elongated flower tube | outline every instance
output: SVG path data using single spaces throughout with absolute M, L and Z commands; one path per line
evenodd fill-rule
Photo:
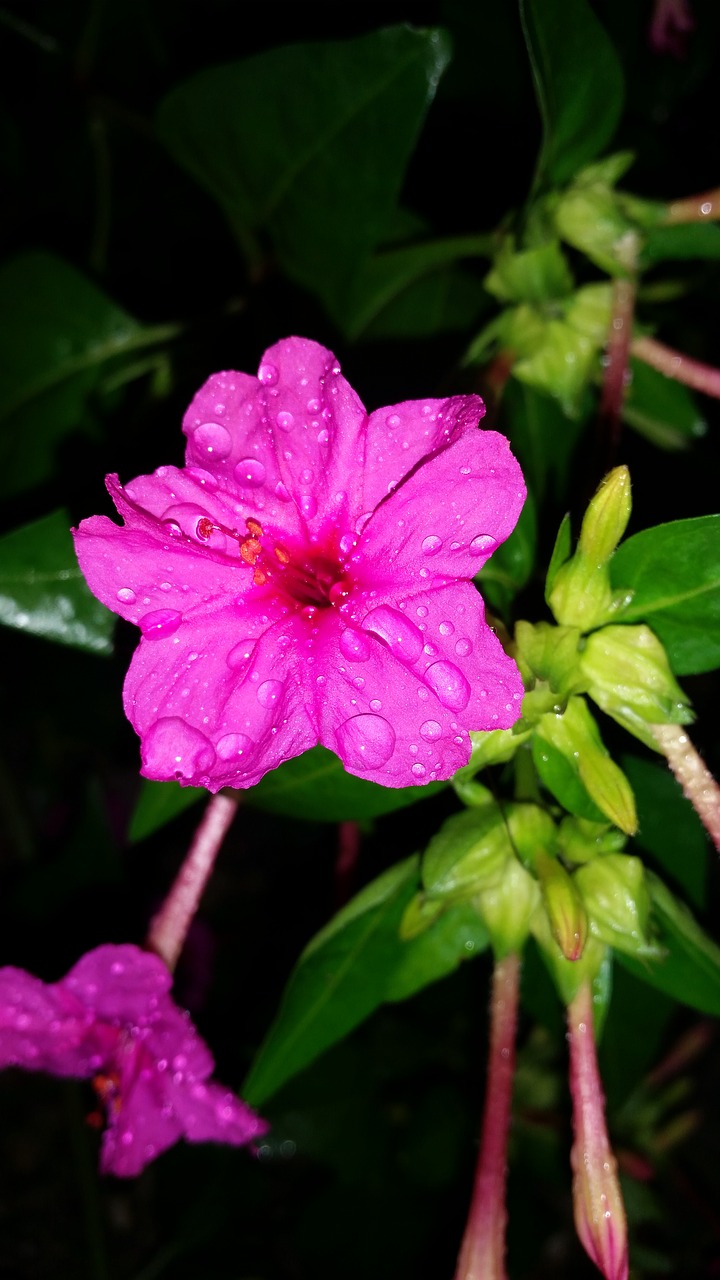
M 584 983 L 568 1007 L 567 1016 L 574 1137 L 571 1155 L 575 1227 L 586 1252 L 607 1280 L 628 1280 L 628 1254 L 626 1220 L 614 1156 L 609 1142 L 605 1118 L 604 1099 L 598 1068 L 593 1028 L 592 992 L 589 984 Z
M 188 441 L 185 468 L 167 466 L 122 486 L 114 475 L 106 483 L 125 526 L 100 516 L 83 521 L 76 533 L 76 554 L 91 589 L 107 606 L 141 628 L 142 637 L 124 683 L 124 708 L 141 739 L 142 774 L 208 788 L 249 787 L 281 762 L 320 742 L 338 755 L 348 772 L 397 788 L 449 777 L 470 758 L 469 731 L 508 728 L 519 718 L 523 690 L 519 672 L 484 619 L 484 605 L 472 579 L 515 525 L 526 494 L 522 474 L 504 436 L 477 428 L 485 407 L 477 396 L 406 402 L 367 414 L 330 352 L 312 341 L 290 337 L 266 352 L 256 378 L 242 373 L 216 373 L 198 392 L 183 420 Z

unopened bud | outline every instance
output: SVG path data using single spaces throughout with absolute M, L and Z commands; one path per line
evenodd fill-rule
M 623 536 L 631 513 L 631 489 L 629 472 L 627 466 L 618 466 L 606 475 L 589 504 L 582 523 L 579 541 L 579 549 L 598 565 L 607 562 Z
M 607 621 L 627 600 L 626 593 L 614 592 L 611 586 L 608 563 L 626 528 L 631 509 L 630 478 L 626 466 L 616 468 L 606 476 L 590 503 L 584 517 L 577 549 L 574 555 L 556 571 L 548 597 L 548 601 L 558 622 L 566 626 L 575 626 L 584 631 L 589 631 Z
M 567 1015 L 571 1094 L 573 1107 L 573 1140 L 572 1151 L 574 1221 L 579 1238 L 588 1255 L 607 1280 L 628 1280 L 628 1253 L 626 1220 L 615 1160 L 607 1133 L 603 1093 L 598 1067 L 594 1036 L 592 994 L 588 984 L 584 984 L 569 1004 Z
M 528 872 L 514 855 L 506 865 L 500 882 L 476 895 L 475 904 L 489 933 L 496 957 L 500 959 L 512 952 L 520 952 L 527 938 L 531 919 L 537 907 L 540 897 L 539 887 L 534 877 Z
M 623 831 L 632 836 L 637 828 L 637 818 L 632 790 L 625 776 L 606 751 L 595 722 L 582 697 L 571 697 L 563 714 L 547 714 L 538 722 L 533 747 L 534 757 L 544 781 L 561 802 L 565 804 L 565 798 L 553 784 L 552 769 L 544 772 L 542 743 L 547 742 L 563 757 L 570 774 L 577 777 L 595 806 Z M 565 805 L 573 812 L 575 805 L 570 803 Z
M 567 960 L 552 931 L 546 910 L 537 910 L 532 918 L 531 930 L 561 1001 L 567 1005 L 584 983 L 592 984 L 600 979 L 607 962 L 608 947 L 588 931 L 582 951 L 576 960 Z
M 487 291 L 503 302 L 544 304 L 554 299 L 568 295 L 572 290 L 574 282 L 562 250 L 556 240 L 528 249 L 516 251 L 511 236 L 504 241 L 484 282 Z
M 480 890 L 493 885 L 504 876 L 507 862 L 515 857 L 503 814 L 491 796 L 483 806 L 468 809 L 449 818 L 431 840 L 423 859 L 422 872 L 423 884 L 428 897 L 442 900 L 447 905 L 472 899 Z
M 561 697 L 584 689 L 584 677 L 580 674 L 578 646 L 582 636 L 578 627 L 558 626 L 542 622 L 533 624 L 520 620 L 516 626 L 515 635 L 517 650 L 517 658 L 521 671 L 545 683 Z
M 598 823 L 579 817 L 569 815 L 561 821 L 558 832 L 558 846 L 563 857 L 574 864 L 582 864 L 604 854 L 619 852 L 623 849 L 626 842 L 626 836 L 616 827 L 606 823 Z
M 542 850 L 536 852 L 535 867 L 540 884 L 543 902 L 552 934 L 566 960 L 575 962 L 581 957 L 587 937 L 588 923 L 584 906 L 571 877 L 560 863 Z
M 653 749 L 658 749 L 649 724 L 684 724 L 692 721 L 693 714 L 683 693 L 672 674 L 664 647 L 648 626 L 606 626 L 589 636 L 580 657 L 579 664 L 586 681 L 587 692 L 603 710 Z
M 650 911 L 650 899 L 645 881 L 643 864 L 638 858 L 622 854 L 609 854 L 597 858 L 579 868 L 574 877 L 575 883 L 585 905 L 592 933 L 604 942 L 633 956 L 652 956 L 658 954 L 658 949 L 649 941 L 648 930 Z

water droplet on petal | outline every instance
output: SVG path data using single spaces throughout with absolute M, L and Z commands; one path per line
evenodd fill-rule
M 294 415 L 288 411 L 281 411 L 277 414 L 276 423 L 278 427 L 285 431 L 289 431 L 294 426 Z
M 223 736 L 216 745 L 217 756 L 224 761 L 228 761 L 245 756 L 254 748 L 255 744 L 252 739 L 242 733 L 231 733 Z
M 312 484 L 314 478 L 314 474 L 312 470 L 307 468 L 301 472 L 300 477 L 301 483 L 308 485 Z
M 426 617 L 428 613 L 428 608 L 425 606 L 418 606 L 416 610 L 416 615 L 422 618 Z
M 174 634 L 182 622 L 182 614 L 176 610 L 162 609 L 147 613 L 139 622 L 140 629 L 144 638 L 148 640 L 158 640 L 166 638 Z
M 468 656 L 472 651 L 472 642 L 467 638 L 459 638 L 455 645 L 455 652 L 458 656 L 463 657 Z
M 341 552 L 345 555 L 349 554 L 356 544 L 355 538 L 350 534 L 345 534 L 340 538 L 339 545 Z
M 478 556 L 482 555 L 489 556 L 496 548 L 498 544 L 496 539 L 489 535 L 482 534 L 473 538 L 469 545 L 468 549 L 471 555 Z
M 421 777 L 425 775 L 426 771 L 425 767 L 422 763 L 418 762 L 411 765 L 411 771 L 413 775 L 417 777 Z
M 241 667 L 251 659 L 255 646 L 255 641 L 250 639 L 246 639 L 237 643 L 229 652 L 226 657 L 226 663 L 231 669 L 235 670 Z
M 211 769 L 215 761 L 215 750 L 206 736 L 200 731 L 178 717 L 163 717 L 154 723 L 143 736 L 141 747 L 144 776 L 158 780 L 169 780 L 173 778 L 182 778 L 189 781 Z
M 264 465 L 258 458 L 248 457 L 240 461 L 234 468 L 234 476 L 238 484 L 244 487 L 259 487 L 264 484 L 266 477 L 266 469 Z
M 423 540 L 421 544 L 421 549 L 425 555 L 432 555 L 438 552 L 441 548 L 443 544 L 443 539 L 436 535 L 428 535 Z
M 339 645 L 341 652 L 347 660 L 359 662 L 368 660 L 371 653 L 371 643 L 361 632 L 348 628 L 340 636 Z
M 388 761 L 393 752 L 395 744 L 395 734 L 391 725 L 384 717 L 373 714 L 360 714 L 345 721 L 336 732 L 339 753 L 343 762 L 351 768 L 361 770 L 370 770 L 379 768 Z
M 437 721 L 429 720 L 423 723 L 420 728 L 420 733 L 422 737 L 429 741 L 434 740 L 442 736 L 442 726 Z
M 132 604 L 136 602 L 136 594 L 131 588 L 121 588 L 117 593 L 117 598 L 121 603 Z
M 230 454 L 232 447 L 232 438 L 226 427 L 218 423 L 208 422 L 197 427 L 193 432 L 192 440 L 194 445 L 201 454 L 213 459 L 222 460 Z
M 328 443 L 329 439 L 329 432 L 327 428 L 322 428 L 318 434 L 317 439 L 318 444 L 324 444 Z
M 406 663 L 413 663 L 423 651 L 423 637 L 418 627 L 397 610 L 386 605 L 382 605 L 367 614 L 362 623 L 363 630 L 368 631 L 380 638 L 397 658 Z
M 272 386 L 277 383 L 279 375 L 277 367 L 271 363 L 267 362 L 260 365 L 258 372 L 258 381 L 265 386 Z
M 375 712 L 381 710 L 382 705 L 381 700 L 375 698 L 370 701 L 370 709 Z
M 309 414 L 316 414 L 320 412 L 321 406 L 320 401 L 315 398 L 311 398 L 307 403 L 306 409 Z
M 275 706 L 282 694 L 284 687 L 283 682 L 272 679 L 264 682 L 257 688 L 257 699 L 263 707 L 270 709 Z
M 386 420 L 386 425 L 392 429 L 397 428 L 400 424 L 401 418 L 396 414 L 391 414 Z
M 284 502 L 288 502 L 291 500 L 291 496 L 287 488 L 283 482 L 278 482 L 275 488 L 275 494 L 278 499 Z
M 306 493 L 301 495 L 300 500 L 300 506 L 303 513 L 306 517 L 310 519 L 316 514 L 318 507 L 317 501 L 313 493 Z
M 451 710 L 460 711 L 466 707 L 470 697 L 470 685 L 460 669 L 452 663 L 442 660 L 430 665 L 424 674 L 425 681 L 436 694 L 440 702 Z

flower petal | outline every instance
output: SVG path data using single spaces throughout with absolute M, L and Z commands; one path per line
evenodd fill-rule
M 145 1026 L 156 1018 L 160 1000 L 169 992 L 172 982 L 171 974 L 159 958 L 131 944 L 113 945 L 108 944 L 99 947 L 83 956 L 65 977 L 60 985 L 93 1012 L 96 1019 L 117 1026 L 126 1025 Z
M 224 786 L 247 787 L 256 783 L 270 769 L 316 744 L 319 737 L 312 718 L 312 699 L 303 692 L 310 678 L 303 675 L 303 663 L 312 662 L 312 654 L 305 655 L 297 629 L 306 630 L 303 619 L 290 617 L 281 602 L 270 600 L 186 622 L 171 636 L 158 642 L 143 640 L 134 655 L 124 686 L 125 711 L 142 739 L 143 776 L 159 780 L 177 779 L 184 785 L 202 785 L 215 792 Z
M 407 401 L 375 411 L 369 416 L 363 488 L 362 512 L 370 512 L 421 462 L 462 435 L 467 430 L 474 431 L 485 412 L 484 403 L 478 395 L 451 397 L 443 400 Z
M 136 1177 L 151 1160 L 176 1142 L 182 1135 L 182 1127 L 167 1097 L 163 1082 L 151 1066 L 144 1066 L 131 1089 L 121 1091 L 119 1109 L 109 1107 L 108 1124 L 102 1139 L 100 1166 L 102 1172 L 122 1177 Z
M 185 1137 L 192 1142 L 217 1141 L 238 1145 L 250 1142 L 266 1133 L 268 1129 L 267 1123 L 236 1095 L 218 1083 L 197 1081 L 185 1087 L 172 1087 L 169 1097 Z
M 430 585 L 444 579 L 473 578 L 500 542 L 504 541 L 515 526 L 526 495 L 522 474 L 506 439 L 494 431 L 468 430 L 426 460 L 377 508 L 362 532 L 353 559 L 364 582 L 396 595 L 400 584 Z
M 234 373 L 214 374 L 198 392 L 185 415 L 183 428 L 188 438 L 187 465 L 208 470 L 223 489 L 242 492 L 258 504 L 263 517 L 296 534 L 305 527 L 312 536 L 326 529 L 342 513 L 357 513 L 360 502 L 366 413 L 360 400 L 344 378 L 333 354 L 313 341 L 292 336 L 267 350 L 262 358 L 257 379 Z M 294 525 L 287 512 L 288 497 L 292 505 Z
M 0 968 L 0 1067 L 19 1066 L 32 1070 L 42 1070 L 65 1076 L 87 1076 L 92 1070 L 85 1042 L 93 1021 L 92 1014 L 84 1009 L 79 1001 L 66 994 L 59 985 L 49 985 L 16 967 Z

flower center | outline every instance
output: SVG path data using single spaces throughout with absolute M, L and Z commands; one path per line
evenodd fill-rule
M 265 534 L 261 524 L 253 518 L 246 518 L 247 535 L 243 538 L 236 530 L 229 530 L 204 517 L 197 524 L 197 536 L 206 541 L 215 529 L 238 540 L 240 557 L 253 568 L 253 583 L 258 586 L 268 584 L 300 607 L 315 609 L 341 605 L 350 593 L 351 584 L 342 567 L 330 556 L 311 551 L 303 553 L 292 552 L 278 542 L 269 547 L 263 541 Z

